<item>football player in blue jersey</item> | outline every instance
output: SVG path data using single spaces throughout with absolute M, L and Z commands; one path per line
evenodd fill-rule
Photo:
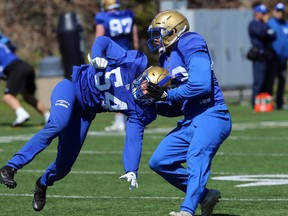
M 119 0 L 101 0 L 101 12 L 97 13 L 94 19 L 96 24 L 96 29 L 95 36 L 96 38 L 104 35 L 109 37 L 115 42 L 120 45 L 123 49 L 128 50 L 134 49 L 138 51 L 139 45 L 138 30 L 135 22 L 135 18 L 134 13 L 130 10 L 126 9 L 120 10 L 120 4 Z M 114 122 L 111 126 L 105 127 L 105 131 L 125 131 L 125 116 L 120 113 L 116 113 Z
M 159 66 L 167 69 L 172 77 L 172 84 L 179 87 L 170 89 L 149 83 L 147 89 L 149 96 L 159 101 L 166 101 L 171 103 L 163 103 L 162 106 L 167 105 L 175 106 L 173 108 L 159 109 L 157 114 L 173 116 L 173 112 L 177 115 L 184 115 L 183 119 L 179 121 L 175 129 L 170 132 L 162 141 L 156 149 L 149 162 L 149 166 L 169 183 L 186 193 L 185 199 L 180 208 L 180 212 L 170 212 L 169 216 L 193 216 L 198 205 L 200 203 L 202 212 L 202 216 L 210 216 L 220 196 L 220 191 L 213 189 L 207 189 L 206 186 L 210 173 L 211 162 L 213 158 L 220 146 L 229 135 L 231 130 L 231 118 L 218 83 L 213 71 L 213 63 L 206 43 L 200 34 L 193 32 L 189 32 L 189 23 L 186 17 L 180 13 L 172 10 L 173 11 L 164 11 L 156 15 L 148 29 L 148 33 L 150 37 L 147 42 L 148 46 L 151 51 L 158 51 L 162 54 L 159 59 Z M 186 162 L 187 168 L 181 165 Z M 166 111 L 170 109 L 170 113 Z
M 35 71 L 32 65 L 31 65 L 19 58 L 15 53 L 16 47 L 10 40 L 8 37 L 0 33 L 0 78 L 6 81 L 6 86 L 4 92 L 3 100 L 9 107 L 15 111 L 16 117 L 15 121 L 12 124 L 12 126 L 20 126 L 30 119 L 30 114 L 22 107 L 20 102 L 17 98 L 18 93 L 22 95 L 25 102 L 26 102 L 36 110 L 43 115 L 45 123 L 46 123 L 49 117 L 49 112 L 45 106 L 42 102 L 35 98 L 36 85 L 35 82 Z
M 147 58 L 145 54 L 139 51 L 133 50 L 126 51 L 107 37 L 103 36 L 97 38 L 93 44 L 92 49 L 92 55 L 93 59 L 90 59 L 90 65 L 81 65 L 73 68 L 72 81 L 65 79 L 56 85 L 51 96 L 51 114 L 48 122 L 43 129 L 37 133 L 9 160 L 5 166 L 0 169 L 0 183 L 5 185 L 10 188 L 15 188 L 17 185 L 14 179 L 14 173 L 32 161 L 34 157 L 48 146 L 54 138 L 58 137 L 58 151 L 56 159 L 37 180 L 34 193 L 33 204 L 34 211 L 39 211 L 43 209 L 46 201 L 46 192 L 47 188 L 66 176 L 70 171 L 79 154 L 92 121 L 95 117 L 96 113 L 107 112 L 119 112 L 124 113 L 127 117 L 127 122 L 126 135 L 123 153 L 123 162 L 125 174 L 119 178 L 130 181 L 130 189 L 138 187 L 137 178 L 142 148 L 142 143 L 145 126 L 153 121 L 157 116 L 155 103 L 151 100 L 146 98 L 141 92 L 141 83 L 151 81 L 160 85 L 168 85 L 170 82 L 169 72 L 159 67 L 151 67 L 145 70 L 147 63 Z

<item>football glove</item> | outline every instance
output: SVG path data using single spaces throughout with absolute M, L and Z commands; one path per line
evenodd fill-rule
M 95 59 L 91 59 L 90 53 L 88 53 L 87 57 L 90 65 L 97 69 L 105 69 L 107 66 L 108 62 L 105 58 L 97 57 L 93 58 Z
M 138 184 L 136 174 L 133 172 L 130 172 L 126 173 L 126 174 L 119 177 L 119 179 L 123 179 L 128 181 L 129 182 L 130 182 L 129 190 L 133 190 L 134 188 L 138 188 Z
M 166 99 L 168 95 L 168 91 L 167 87 L 162 87 L 158 85 L 151 82 L 149 82 L 146 90 L 148 91 L 148 96 L 155 99 L 157 101 L 166 101 Z

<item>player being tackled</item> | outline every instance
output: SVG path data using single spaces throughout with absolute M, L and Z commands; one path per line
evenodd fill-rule
M 123 166 L 126 173 L 119 178 L 126 180 L 130 185 L 129 189 L 137 188 L 138 184 L 137 180 L 145 126 L 149 124 L 156 119 L 157 113 L 156 102 L 143 93 L 149 82 L 165 87 L 170 84 L 171 77 L 168 71 L 157 66 L 147 67 L 148 60 L 145 54 L 136 50 L 124 50 L 109 38 L 104 36 L 96 38 L 92 47 L 92 58 L 88 60 L 90 64 L 73 67 L 72 80 L 65 79 L 59 82 L 52 91 L 51 98 L 51 114 L 48 122 L 43 129 L 39 131 L 8 161 L 4 167 L 0 168 L 0 183 L 5 185 L 10 188 L 15 188 L 17 184 L 14 180 L 15 173 L 31 162 L 38 154 L 48 147 L 54 138 L 59 137 L 58 142 L 58 146 L 57 157 L 37 180 L 35 186 L 32 206 L 35 211 L 41 211 L 46 204 L 46 196 L 47 188 L 68 175 L 80 152 L 90 126 L 96 115 L 105 112 L 121 112 L 127 116 L 126 138 L 124 143 L 123 158 Z M 105 55 L 109 56 L 109 60 L 99 58 Z

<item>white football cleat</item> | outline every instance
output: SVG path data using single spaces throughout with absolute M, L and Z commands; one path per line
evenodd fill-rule
M 114 122 L 111 126 L 105 127 L 105 131 L 108 132 L 124 132 L 125 130 L 125 124 L 123 123 L 118 123 Z
M 192 214 L 186 211 L 181 211 L 179 212 L 171 212 L 170 211 L 169 216 L 194 216 Z
M 23 112 L 19 115 L 18 115 L 16 119 L 12 124 L 13 127 L 20 126 L 21 126 L 30 119 L 30 115 L 26 112 Z
M 208 193 L 204 199 L 200 204 L 201 208 L 202 216 L 212 216 L 213 211 L 215 206 L 221 197 L 220 191 L 214 189 L 210 189 Z

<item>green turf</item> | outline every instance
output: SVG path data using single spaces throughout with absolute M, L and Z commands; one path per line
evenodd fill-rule
M 128 190 L 128 183 L 117 178 L 124 173 L 121 161 L 121 154 L 124 140 L 123 136 L 114 134 L 106 135 L 93 135 L 89 134 L 82 151 L 71 173 L 64 179 L 48 189 L 47 194 L 47 203 L 42 212 L 36 213 L 32 208 L 32 197 L 35 181 L 45 168 L 54 160 L 56 153 L 56 142 L 54 142 L 23 169 L 19 170 L 15 178 L 18 183 L 17 189 L 11 190 L 0 184 L 0 215 L 6 216 L 15 215 L 39 215 L 60 216 L 65 215 L 74 216 L 89 215 L 145 216 L 150 215 L 165 216 L 171 211 L 178 210 L 183 200 L 184 194 L 171 186 L 150 170 L 148 166 L 148 161 L 153 151 L 165 134 L 152 132 L 145 135 L 142 158 L 139 173 L 139 188 L 133 191 Z M 212 178 L 216 177 L 238 175 L 288 174 L 288 140 L 287 111 L 276 111 L 272 113 L 253 113 L 249 106 L 230 105 L 234 126 L 231 134 L 227 141 L 222 145 L 212 164 L 212 172 L 208 187 L 220 189 L 222 193 L 222 199 L 215 208 L 214 215 L 219 216 L 259 216 L 288 215 L 288 185 L 241 187 L 235 185 L 251 183 L 238 181 L 220 181 Z M 42 117 L 29 108 L 32 118 L 23 128 L 12 128 L 8 126 L 14 119 L 13 113 L 1 102 L 0 107 L 0 166 L 4 165 L 9 158 L 26 142 L 20 135 L 32 135 L 42 127 Z M 114 116 L 113 114 L 99 114 L 93 124 L 90 132 L 103 131 L 104 127 L 109 125 Z M 147 130 L 173 127 L 178 119 L 159 118 L 148 126 Z M 199 207 L 195 215 L 201 215 Z M 267 124 L 267 122 L 275 122 L 280 124 Z M 288 176 L 283 180 L 288 180 Z

